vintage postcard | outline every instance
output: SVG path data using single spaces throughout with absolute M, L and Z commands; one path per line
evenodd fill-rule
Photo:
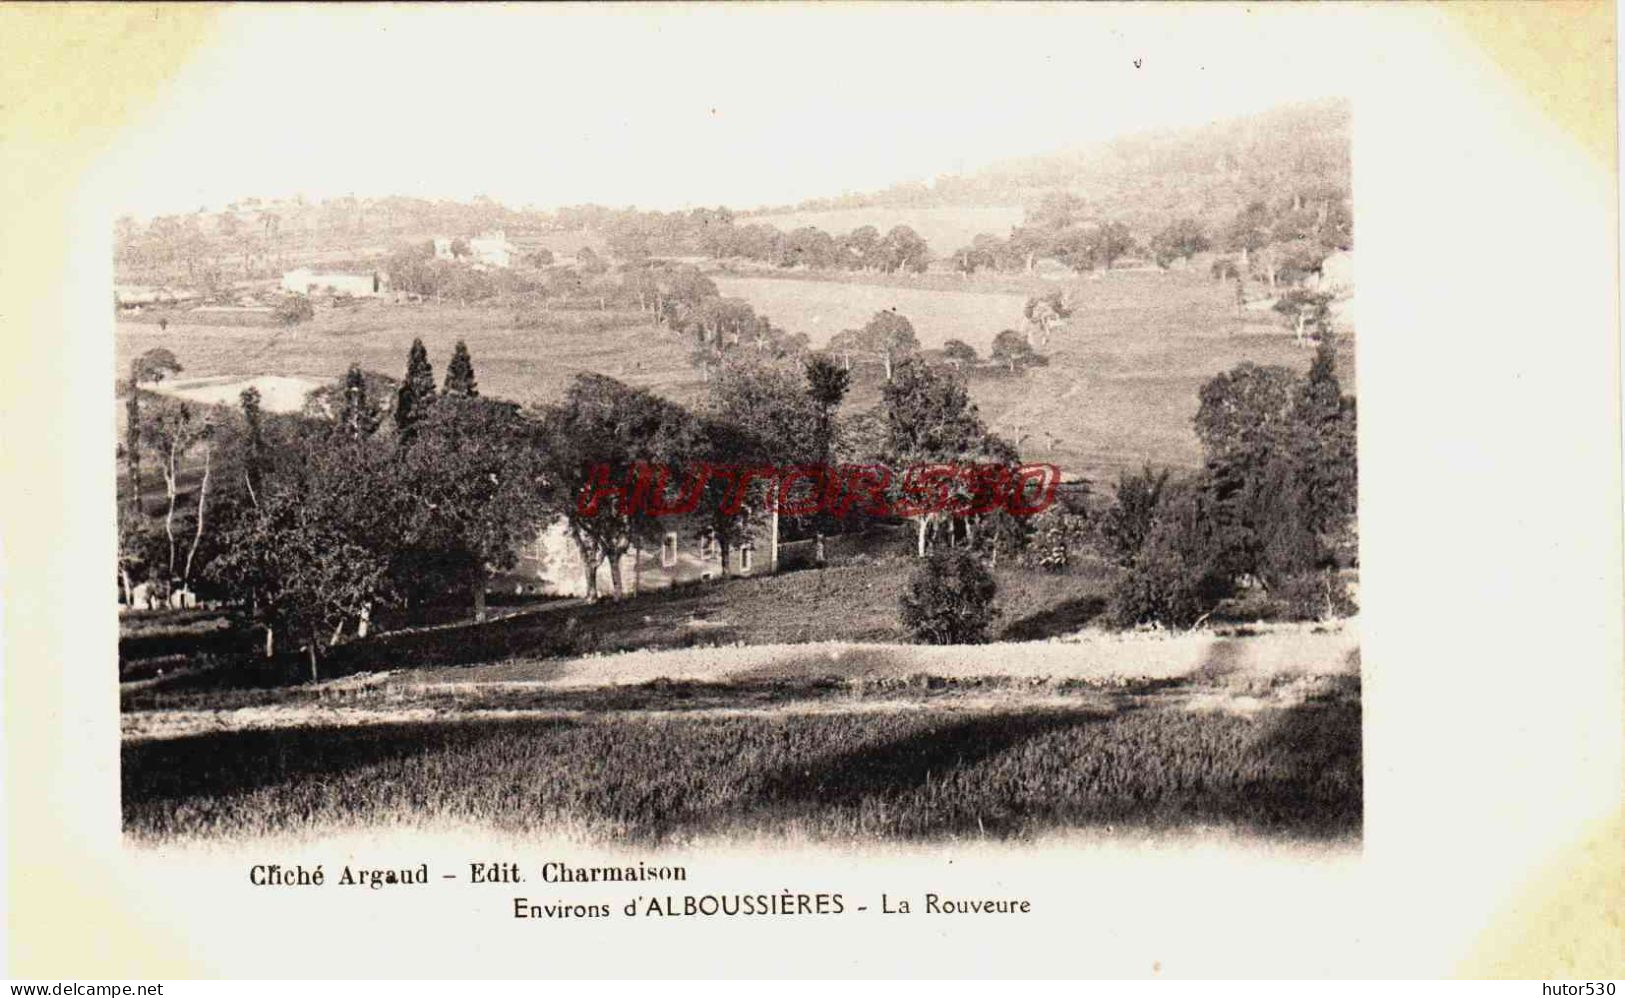
M 1613 8 L 1218 5 L 379 6 L 10 8 L 17 118 L 0 141 L 23 181 L 58 194 L 18 210 L 6 269 L 32 245 L 41 276 L 14 335 L 49 362 L 13 361 L 8 440 L 72 469 L 46 474 L 8 460 L 7 695 L 13 974 L 30 978 L 341 977 L 1619 977 L 1621 613 Z

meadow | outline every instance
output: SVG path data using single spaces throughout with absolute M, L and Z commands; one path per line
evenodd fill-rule
M 1049 363 L 1015 375 L 994 364 L 968 370 L 971 393 L 985 420 L 1029 459 L 1054 462 L 1067 471 L 1105 482 L 1144 463 L 1194 468 L 1201 457 L 1191 422 L 1203 382 L 1245 360 L 1306 370 L 1311 357 L 1269 313 L 1237 312 L 1232 289 L 1194 270 L 1122 271 L 1058 283 L 1008 275 L 977 275 L 966 282 L 945 274 L 916 278 L 714 277 L 724 294 L 744 298 L 784 329 L 807 332 L 816 347 L 842 329 L 860 326 L 881 309 L 894 307 L 910 319 L 927 349 L 958 337 L 986 356 L 994 336 L 1004 328 L 1024 329 L 1024 292 L 1059 287 L 1069 292 L 1078 310 L 1043 348 Z M 688 362 L 688 341 L 652 325 L 639 312 L 560 309 L 522 316 L 507 308 L 368 302 L 341 308 L 319 307 L 314 321 L 297 326 L 264 328 L 179 324 L 162 329 L 148 318 L 116 324 L 117 371 L 144 350 L 166 346 L 182 361 L 185 377 L 270 374 L 337 380 L 351 362 L 398 378 L 413 337 L 422 337 L 439 371 L 457 339 L 468 340 L 482 392 L 528 404 L 556 400 L 575 373 L 604 373 L 688 404 L 704 398 L 705 380 Z M 882 378 L 878 363 L 859 363 L 847 405 L 848 412 L 876 403 Z M 1339 370 L 1346 391 L 1354 388 L 1352 337 L 1340 343 Z
M 151 321 L 118 321 L 115 338 L 115 370 L 126 372 L 132 359 L 148 349 L 171 349 L 184 368 L 182 377 L 274 374 L 330 381 L 341 378 L 350 363 L 399 379 L 413 338 L 422 337 L 437 372 L 442 372 L 457 339 L 468 341 L 482 393 L 528 404 L 556 400 L 576 373 L 598 372 L 681 399 L 696 398 L 703 388 L 701 376 L 687 363 L 688 343 L 652 325 L 638 312 L 560 309 L 522 315 L 502 307 L 462 307 L 450 304 L 365 302 L 344 307 L 318 306 L 314 321 L 290 327 L 251 328 L 172 323 L 166 331 Z
M 1083 828 L 1127 834 L 1236 832 L 1269 838 L 1347 842 L 1358 838 L 1362 813 L 1359 683 L 1350 678 L 1243 712 L 1161 702 L 1170 689 L 1122 691 L 1030 704 L 963 705 L 952 701 L 880 710 L 733 709 L 706 711 L 619 710 L 581 714 L 481 717 L 468 714 L 413 722 L 205 731 L 166 738 L 126 739 L 122 752 L 123 826 L 136 839 L 315 833 L 359 827 L 473 824 L 505 831 L 654 844 L 740 836 L 830 841 L 971 838 L 1023 839 L 1054 831 Z
M 1192 426 L 1200 388 L 1209 378 L 1245 361 L 1307 370 L 1313 352 L 1297 345 L 1272 313 L 1237 312 L 1232 286 L 1213 281 L 1197 269 L 1165 271 L 1118 271 L 1061 282 L 1025 281 L 1032 289 L 1060 287 L 1074 300 L 1076 312 L 1042 349 L 1049 363 L 1013 377 L 998 368 L 969 371 L 971 395 L 991 428 L 1019 446 L 1025 458 L 1056 463 L 1065 471 L 1108 482 L 1146 463 L 1192 468 L 1200 462 L 1200 448 Z M 880 308 L 896 307 L 909 318 L 927 349 L 956 337 L 974 346 L 985 357 L 994 336 L 1003 328 L 1025 329 L 1022 296 L 1003 289 L 1022 284 L 1003 277 L 967 281 L 974 291 L 940 290 L 954 278 L 930 275 L 916 288 L 898 286 L 907 278 L 868 286 L 853 281 L 742 277 L 717 280 L 724 294 L 742 297 L 786 329 L 809 331 L 815 346 L 824 345 L 830 333 L 862 324 Z M 878 364 L 860 373 L 849 405 L 867 405 L 879 397 Z M 1346 337 L 1339 345 L 1339 373 L 1346 391 L 1354 391 L 1353 340 Z

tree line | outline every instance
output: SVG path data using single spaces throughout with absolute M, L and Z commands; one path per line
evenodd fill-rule
M 640 585 L 621 576 L 625 557 L 656 549 L 670 529 L 715 543 L 726 572 L 730 553 L 757 541 L 774 481 L 755 481 L 742 504 L 724 480 L 709 480 L 692 514 L 677 521 L 611 500 L 587 514 L 578 501 L 599 474 L 624 483 L 647 468 L 680 469 L 698 464 L 767 468 L 840 463 L 896 467 L 971 460 L 1016 468 L 1016 449 L 987 430 L 956 371 L 933 369 L 916 356 L 899 358 L 875 408 L 845 416 L 841 410 L 850 382 L 843 364 L 825 353 L 789 360 L 744 355 L 720 366 L 701 405 L 690 408 L 599 374 L 578 374 L 558 403 L 527 408 L 480 394 L 472 356 L 460 341 L 439 382 L 423 343 L 415 340 L 399 382 L 351 366 L 341 381 L 313 392 L 300 413 L 267 413 L 255 388 L 245 389 L 235 407 L 200 405 L 151 391 L 181 367 L 167 350 L 151 351 L 134 361 L 127 384 L 126 493 L 120 512 L 118 573 L 127 601 L 142 582 L 173 591 L 199 589 L 227 602 L 264 631 L 266 653 L 302 647 L 313 676 L 328 646 L 369 636 L 377 611 L 466 595 L 474 618 L 483 619 L 490 574 L 514 566 L 520 548 L 560 521 L 579 552 L 589 598 L 598 599 L 599 569 L 606 566 L 615 598 Z M 1017 550 L 1032 529 L 1002 510 L 964 519 L 929 511 L 913 518 L 917 554 L 942 546 L 998 554 Z M 825 513 L 786 518 L 785 534 L 821 540 L 827 532 L 861 529 L 868 514 L 860 511 L 842 522 Z M 158 462 L 165 489 L 161 498 L 144 492 L 143 462 Z M 901 500 L 901 475 L 886 486 L 893 506 Z M 658 488 L 682 489 L 676 475 Z

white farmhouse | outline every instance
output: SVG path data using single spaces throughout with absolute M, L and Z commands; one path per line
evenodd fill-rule
M 356 297 L 377 297 L 384 293 L 386 283 L 383 276 L 377 270 L 368 274 L 326 273 L 317 272 L 309 268 L 300 268 L 284 274 L 280 285 L 285 291 L 301 294 L 323 293 L 334 294 L 346 294 Z
M 512 266 L 513 257 L 519 253 L 519 249 L 507 241 L 504 231 L 497 230 L 491 232 L 483 233 L 469 240 L 470 250 L 476 262 L 486 266 L 506 269 Z

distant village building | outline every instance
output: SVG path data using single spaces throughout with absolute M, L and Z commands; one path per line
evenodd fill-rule
M 150 286 L 126 284 L 116 284 L 114 288 L 114 300 L 117 307 L 126 309 L 155 304 L 172 304 L 201 298 L 201 292 L 193 290 L 172 288 L 165 286 Z
M 345 294 L 356 297 L 377 297 L 385 292 L 387 282 L 381 273 L 374 271 L 368 274 L 330 273 L 316 272 L 309 268 L 300 268 L 284 274 L 280 285 L 285 291 L 301 294 L 323 293 L 334 294 Z
M 476 262 L 491 267 L 510 268 L 514 257 L 519 253 L 519 249 L 508 241 L 504 232 L 499 230 L 494 232 L 484 233 L 469 240 L 470 249 Z
M 1340 250 L 1327 256 L 1321 264 L 1318 281 L 1318 290 L 1336 295 L 1341 295 L 1354 291 L 1353 255 L 1351 251 Z

